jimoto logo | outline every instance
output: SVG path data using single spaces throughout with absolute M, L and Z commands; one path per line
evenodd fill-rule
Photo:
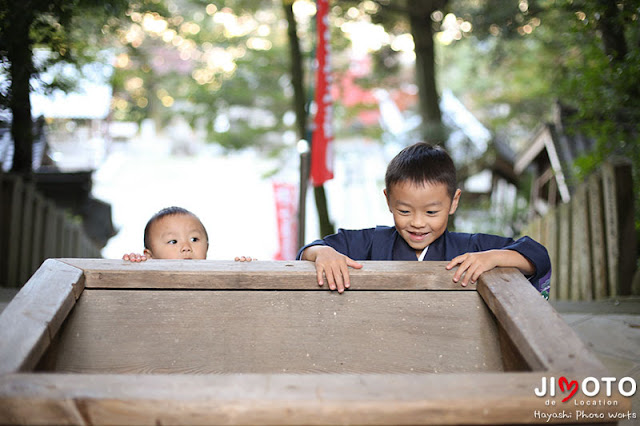
M 599 379 L 592 377 L 585 377 L 580 384 L 577 380 L 569 380 L 564 376 L 560 376 L 556 382 L 555 377 L 543 377 L 540 386 L 534 389 L 535 395 L 539 397 L 549 396 L 555 398 L 557 390 L 565 396 L 561 402 L 567 402 L 572 398 L 580 391 L 587 397 L 601 396 L 603 391 L 605 396 L 610 397 L 616 386 L 618 391 L 622 396 L 629 397 L 634 395 L 637 387 L 634 379 L 630 377 L 624 377 L 619 380 L 614 377 L 603 377 Z

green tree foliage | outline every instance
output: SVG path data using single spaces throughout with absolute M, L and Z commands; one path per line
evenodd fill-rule
M 173 3 L 172 14 L 166 18 L 159 16 L 139 13 L 131 14 L 132 26 L 120 36 L 125 47 L 121 54 L 125 59 L 117 69 L 114 77 L 115 99 L 115 118 L 139 121 L 146 117 L 153 117 L 160 126 L 176 115 L 183 115 L 194 127 L 207 129 L 208 140 L 230 149 L 237 149 L 249 146 L 277 148 L 282 145 L 282 132 L 293 131 L 293 124 L 283 118 L 291 110 L 292 85 L 288 75 L 289 57 L 285 20 L 282 11 L 271 2 L 231 0 L 213 2 L 185 0 Z M 145 20 L 157 20 L 158 28 L 155 32 L 150 25 L 144 25 Z
M 53 63 L 62 61 L 70 63 L 79 64 L 91 58 L 104 45 L 100 42 L 120 22 L 118 17 L 123 15 L 132 2 L 121 0 L 106 2 L 95 0 L 0 0 L 0 51 L 3 73 L 8 75 L 9 87 L 2 88 L 2 107 L 10 107 L 12 118 L 12 135 L 15 145 L 14 163 L 12 171 L 27 175 L 31 174 L 33 136 L 30 98 L 30 79 L 41 72 Z M 46 61 L 40 64 L 33 64 L 33 49 L 39 47 L 46 48 L 50 53 Z M 73 82 L 58 79 L 44 88 L 60 87 L 68 89 Z M 155 2 L 141 0 L 140 4 L 146 9 L 150 7 L 156 8 Z
M 567 131 L 580 133 L 595 140 L 595 148 L 577 160 L 574 165 L 577 178 L 582 179 L 613 154 L 629 158 L 633 164 L 635 188 L 640 188 L 640 84 L 640 0 L 522 0 L 505 4 L 501 2 L 468 0 L 453 0 L 451 7 L 455 13 L 473 23 L 472 37 L 468 40 L 473 44 L 472 61 L 467 63 L 468 71 L 478 78 L 469 81 L 470 96 L 486 111 L 485 118 L 514 135 L 516 127 L 524 139 L 537 124 L 549 119 L 553 103 L 557 101 L 575 111 Z M 495 105 L 504 107 L 497 114 Z M 640 226 L 640 212 L 636 221 Z
M 366 0 L 364 1 L 346 1 L 338 3 L 334 8 L 334 13 L 340 16 L 344 19 L 348 19 L 354 8 L 369 16 L 372 23 L 381 25 L 391 37 L 410 33 L 413 39 L 415 56 L 415 64 L 413 80 L 418 87 L 418 111 L 422 119 L 422 124 L 420 132 L 423 139 L 444 144 L 447 134 L 442 122 L 436 76 L 436 52 L 434 35 L 440 28 L 440 23 L 432 18 L 435 12 L 441 12 L 447 8 L 448 0 L 421 0 L 417 1 L 407 0 L 398 1 L 380 0 L 374 1 Z M 397 54 L 388 46 L 383 46 L 375 53 L 376 77 L 369 80 L 379 87 L 378 83 L 385 81 L 398 83 L 398 68 Z

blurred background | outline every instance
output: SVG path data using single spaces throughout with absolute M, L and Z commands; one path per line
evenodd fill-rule
M 640 1 L 523 0 L 508 2 L 477 0 L 377 0 L 328 2 L 325 15 L 319 16 L 323 0 L 138 0 L 93 0 L 0 2 L 0 108 L 0 285 L 19 288 L 47 257 L 88 257 L 121 258 L 125 252 L 143 252 L 142 233 L 147 220 L 163 207 L 179 204 L 198 215 L 210 233 L 209 259 L 229 259 L 243 254 L 263 259 L 293 259 L 300 245 L 343 228 L 361 228 L 393 224 L 382 193 L 386 163 L 405 146 L 423 140 L 445 146 L 457 164 L 463 201 L 450 226 L 457 231 L 492 233 L 516 237 L 527 233 L 545 244 L 551 254 L 555 281 L 552 298 L 589 300 L 640 292 L 638 264 L 640 136 Z M 321 151 L 329 178 L 308 180 L 316 149 Z M 329 118 L 318 124 L 318 103 Z M 319 31 L 319 17 L 328 30 Z

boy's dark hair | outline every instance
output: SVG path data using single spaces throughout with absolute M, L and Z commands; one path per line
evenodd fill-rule
M 150 246 L 148 239 L 148 235 L 152 225 L 156 222 L 163 218 L 167 216 L 176 215 L 188 215 L 192 216 L 200 221 L 196 215 L 184 208 L 175 206 L 171 206 L 162 209 L 156 213 L 150 218 L 145 227 L 144 232 L 144 247 L 149 250 Z M 208 235 L 205 227 L 201 224 L 208 242 Z
M 437 183 L 446 185 L 449 196 L 452 200 L 457 189 L 456 170 L 453 161 L 446 151 L 439 146 L 434 146 L 424 142 L 420 142 L 405 148 L 392 159 L 387 168 L 385 176 L 385 183 L 387 192 L 391 191 L 392 185 L 407 181 L 417 185 L 432 184 Z

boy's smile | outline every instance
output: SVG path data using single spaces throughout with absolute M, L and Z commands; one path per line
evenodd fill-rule
M 447 227 L 449 215 L 454 213 L 457 208 L 461 192 L 458 188 L 452 200 L 449 196 L 446 185 L 442 183 L 426 183 L 418 185 L 409 181 L 402 181 L 385 190 L 384 191 L 390 211 L 392 212 L 396 229 L 401 236 L 416 252 L 417 257 L 429 245 L 443 234 Z

